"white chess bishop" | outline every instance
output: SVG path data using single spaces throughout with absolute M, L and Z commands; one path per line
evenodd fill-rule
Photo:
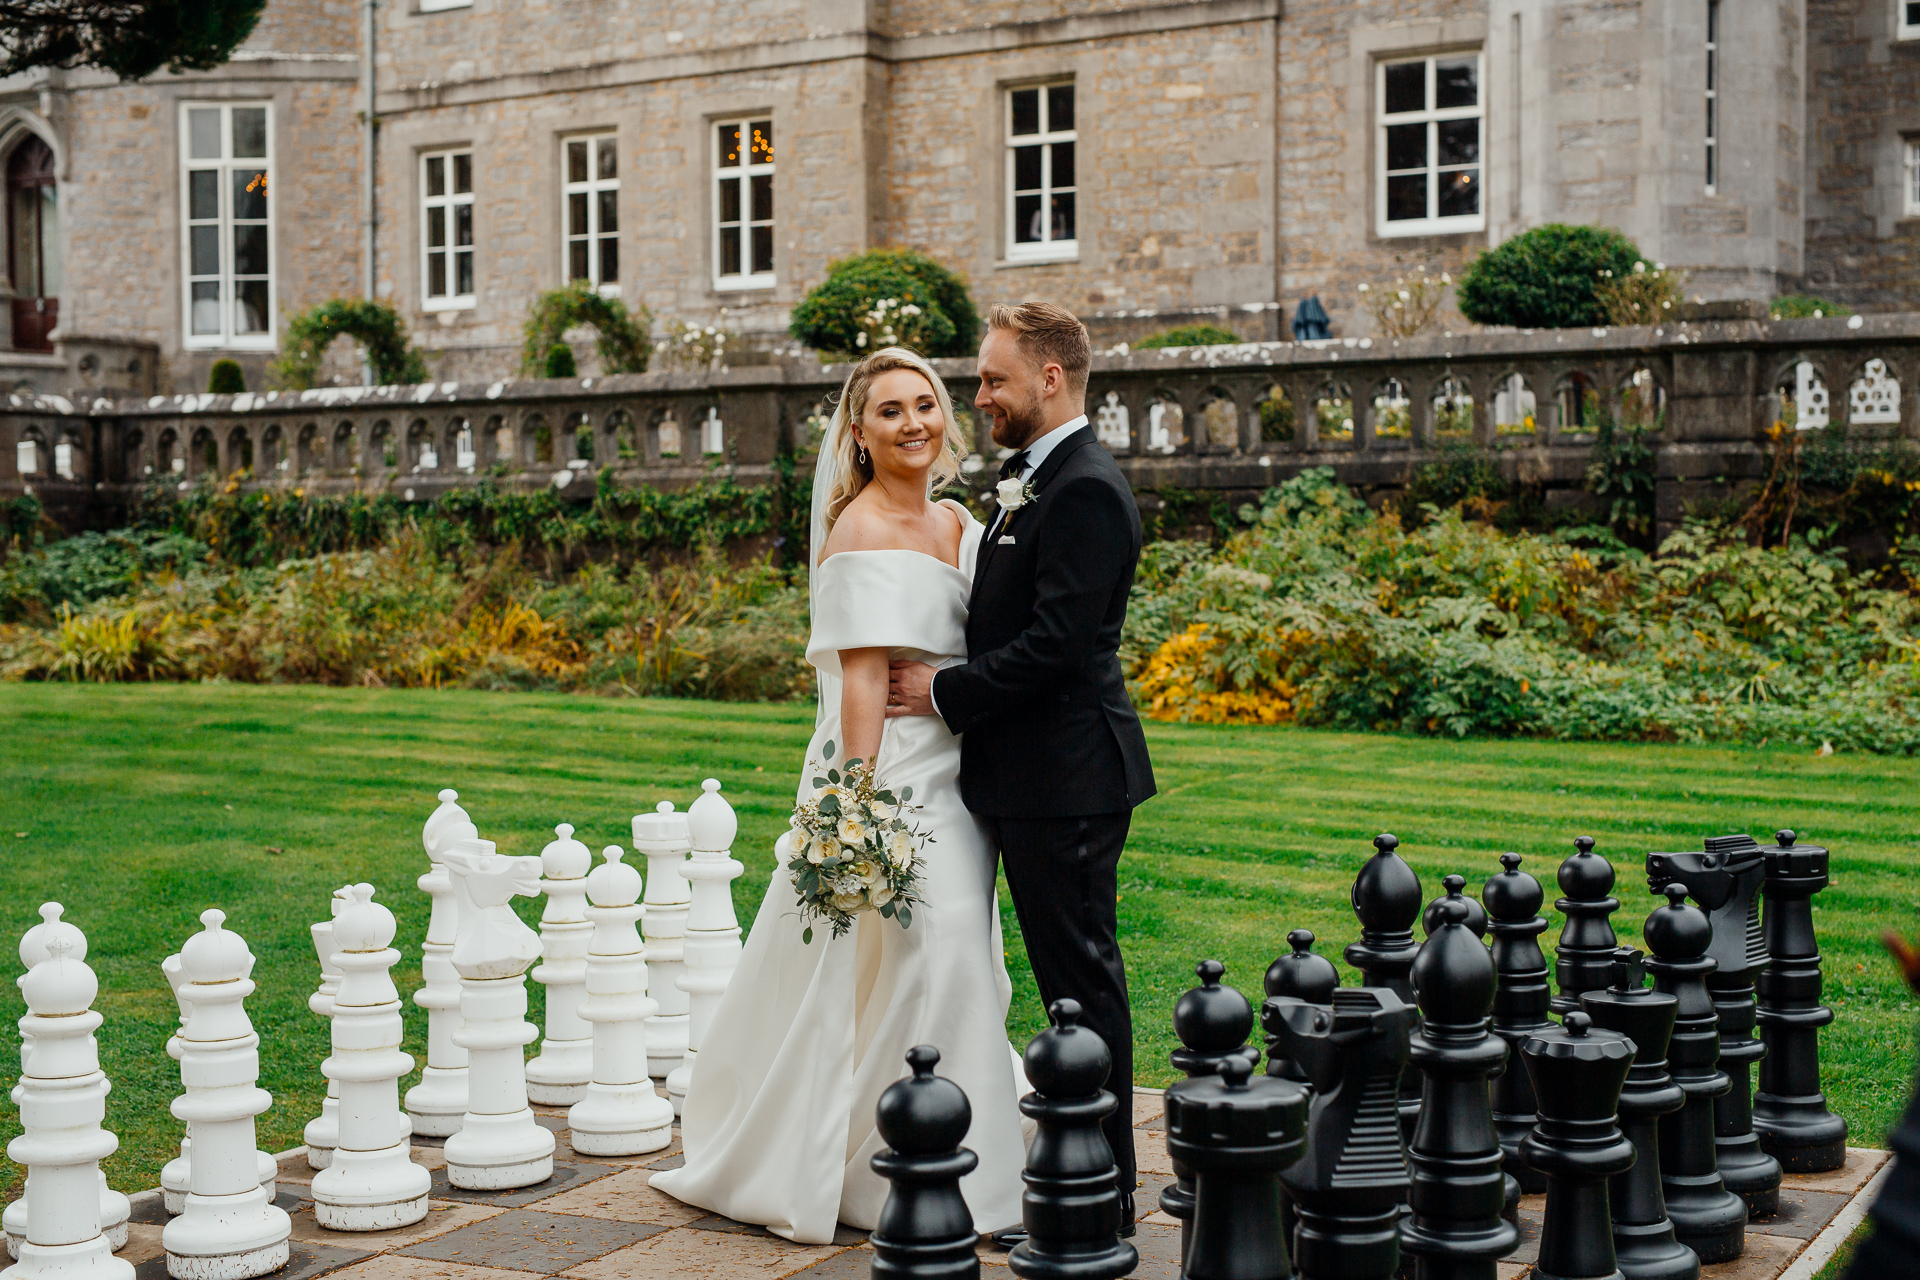
M 592 905 L 585 910 L 595 930 L 586 963 L 587 1000 L 579 1012 L 592 1026 L 593 1072 L 583 1098 L 570 1109 L 568 1119 L 571 1146 L 580 1154 L 626 1156 L 662 1149 L 671 1143 L 674 1112 L 670 1103 L 658 1095 L 648 1071 L 647 1020 L 657 1012 L 657 1002 L 648 996 L 649 975 L 646 952 L 634 924 L 641 916 L 642 875 L 623 861 L 624 851 L 616 845 L 604 849 L 605 861 L 586 878 L 587 892 Z
M 78 927 L 61 919 L 65 908 L 58 902 L 46 902 L 39 908 L 41 922 L 29 928 L 23 936 L 19 948 L 20 962 L 28 971 L 49 957 L 52 941 L 64 939 L 68 945 L 67 958 L 74 962 L 85 962 L 88 942 Z M 115 1252 L 125 1247 L 128 1237 L 127 1223 L 131 1208 L 126 1196 L 109 1188 L 104 1173 L 99 1173 L 100 1228 Z M 18 1258 L 18 1245 L 27 1234 L 28 1197 L 24 1194 L 6 1207 L 0 1226 L 5 1233 L 9 1257 Z M 32 1041 L 32 1035 L 23 1029 L 21 1049 L 23 1074 L 30 1073 L 29 1055 Z M 16 1086 L 13 1097 L 17 1105 L 20 1100 L 20 1086 Z M 17 983 L 25 983 L 24 975 Z
M 449 1183 L 469 1190 L 500 1190 L 536 1184 L 552 1176 L 555 1136 L 536 1122 L 527 1099 L 524 1047 L 539 1035 L 527 1020 L 526 970 L 539 957 L 539 937 L 511 910 L 510 898 L 538 894 L 539 858 L 500 856 L 491 841 L 463 837 L 449 841 L 441 851 L 459 906 L 460 926 L 451 959 L 461 981 L 461 1015 L 465 1026 L 454 1038 L 468 1053 L 468 1109 L 457 1132 L 445 1144 Z
M 415 1135 L 445 1137 L 458 1131 L 467 1110 L 468 1052 L 454 1040 L 462 1025 L 460 1011 L 461 985 L 451 959 L 458 932 L 458 908 L 447 869 L 440 859 L 440 848 L 456 834 L 477 839 L 477 833 L 452 788 L 438 793 L 440 803 L 423 826 L 422 841 L 430 863 L 428 872 L 417 879 L 417 887 L 431 897 L 432 906 L 421 958 L 423 985 L 411 998 L 428 1013 L 427 1061 L 420 1081 L 406 1092 L 405 1103 Z
M 400 998 L 389 971 L 401 954 L 390 945 L 397 929 L 391 910 L 372 901 L 374 886 L 363 883 L 351 887 L 349 901 L 332 922 L 333 962 L 343 976 L 334 997 L 331 1031 L 332 1053 L 323 1064 L 324 1074 L 338 1089 L 339 1133 L 332 1161 L 313 1178 L 314 1219 L 323 1228 L 342 1231 L 386 1231 L 420 1221 L 428 1214 L 429 1171 L 411 1161 L 411 1123 L 399 1105 L 398 1079 L 413 1068 L 414 1058 L 401 1050 L 403 1034 Z
M 94 1033 L 104 1019 L 90 1007 L 98 989 L 95 976 L 82 960 L 74 959 L 71 939 L 54 933 L 46 944 L 48 953 L 19 983 L 29 1011 L 20 1024 L 32 1043 L 16 1093 L 22 1132 L 6 1146 L 9 1159 L 28 1168 L 28 1208 L 17 1262 L 3 1273 L 10 1280 L 133 1280 L 133 1265 L 113 1256 L 112 1245 L 102 1233 L 98 1161 L 118 1149 L 118 1139 L 101 1127 L 110 1085 L 99 1067 Z
M 200 917 L 204 930 L 188 939 L 180 954 L 188 1019 L 180 1035 L 183 1094 L 172 1103 L 173 1115 L 192 1126 L 191 1182 L 181 1214 L 167 1223 L 162 1234 L 169 1275 L 176 1280 L 243 1280 L 279 1269 L 289 1260 L 290 1218 L 260 1186 L 254 1120 L 272 1104 L 271 1095 L 259 1087 L 259 1042 L 242 1003 L 256 988 L 250 977 L 255 960 L 242 937 L 224 928 L 225 913 L 211 908 Z
M 563 823 L 555 828 L 556 837 L 540 854 L 544 875 L 538 885 L 546 899 L 539 930 L 543 958 L 529 976 L 545 988 L 545 1035 L 538 1055 L 526 1065 L 529 1100 L 544 1105 L 569 1105 L 581 1100 L 593 1075 L 593 1029 L 580 1015 L 579 1008 L 586 994 L 587 952 L 595 931 L 585 913 L 588 874 L 593 861 L 587 845 L 573 838 L 575 827 Z
M 329 898 L 329 919 L 310 926 L 310 933 L 322 972 L 322 978 L 318 988 L 308 999 L 308 1008 L 317 1016 L 331 1020 L 334 1010 L 334 996 L 340 984 L 341 972 L 334 964 L 333 921 L 349 898 L 349 886 L 333 890 Z M 306 1125 L 303 1132 L 307 1163 L 315 1171 L 327 1168 L 339 1138 L 339 1095 L 337 1083 L 329 1080 L 320 1115 Z

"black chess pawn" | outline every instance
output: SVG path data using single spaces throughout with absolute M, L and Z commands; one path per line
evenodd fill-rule
M 1720 1041 L 1719 1067 L 1729 1078 L 1729 1091 L 1714 1101 L 1716 1163 L 1727 1188 L 1745 1200 L 1750 1217 L 1769 1217 L 1777 1212 L 1782 1169 L 1762 1148 L 1752 1125 L 1752 1065 L 1765 1055 L 1766 1045 L 1756 1038 L 1755 976 L 1769 963 L 1760 916 L 1760 890 L 1766 873 L 1761 848 L 1747 834 L 1707 838 L 1703 853 L 1648 855 L 1649 882 L 1658 891 L 1667 878 L 1686 884 L 1690 895 L 1706 911 L 1714 934 L 1707 953 L 1717 967 L 1705 980 L 1716 1012 Z
M 1508 1044 L 1510 1052 L 1506 1066 L 1493 1082 L 1493 1110 L 1508 1173 L 1528 1195 L 1545 1192 L 1545 1177 L 1519 1160 L 1518 1145 L 1531 1132 L 1537 1117 L 1530 1083 L 1517 1055 L 1520 1043 L 1537 1029 L 1549 1025 L 1551 998 L 1546 961 L 1538 940 L 1549 924 L 1538 912 L 1545 894 L 1536 877 L 1520 870 L 1521 856 L 1508 851 L 1499 858 L 1504 870 L 1486 881 L 1482 896 L 1491 917 L 1492 954 L 1499 979 L 1493 1006 L 1492 1031 Z
M 1314 1088 L 1309 1114 L 1306 1153 L 1281 1176 L 1297 1219 L 1293 1237 L 1293 1262 L 1302 1280 L 1390 1280 L 1400 1264 L 1399 1224 L 1408 1188 L 1396 1104 L 1398 1085 L 1405 1065 L 1416 1011 L 1385 989 L 1343 987 L 1334 991 L 1330 1009 L 1285 996 L 1269 999 L 1268 1029 L 1277 1035 L 1276 1049 L 1302 1067 Z
M 913 1073 L 884 1090 L 876 1107 L 876 1126 L 889 1148 L 871 1157 L 872 1168 L 892 1185 L 871 1236 L 873 1276 L 910 1280 L 978 1280 L 980 1268 L 974 1222 L 959 1187 L 960 1179 L 979 1164 L 976 1154 L 960 1145 L 971 1124 L 970 1103 L 957 1083 L 933 1074 L 941 1054 L 925 1044 L 911 1049 L 905 1057 Z
M 1848 1123 L 1830 1110 L 1819 1086 L 1819 1031 L 1833 1021 L 1833 1011 L 1821 1004 L 1823 979 L 1810 899 L 1829 884 L 1828 850 L 1814 846 L 1797 845 L 1794 831 L 1780 830 L 1774 847 L 1762 849 L 1765 864 L 1763 942 L 1772 962 L 1757 976 L 1758 1021 L 1766 1052 L 1760 1062 L 1752 1122 L 1764 1150 L 1777 1159 L 1785 1172 L 1804 1173 L 1837 1170 L 1844 1164 Z
M 1464 924 L 1476 936 L 1484 939 L 1488 932 L 1488 913 L 1481 903 L 1464 895 L 1465 877 L 1458 875 L 1449 875 L 1442 880 L 1446 892 L 1426 904 L 1421 917 L 1424 936 L 1431 937 L 1441 922 L 1440 905 L 1450 898 L 1456 898 L 1465 904 L 1468 914 Z
M 1609 1180 L 1632 1166 L 1635 1150 L 1617 1127 L 1617 1103 L 1636 1050 L 1631 1040 L 1614 1032 L 1594 1028 L 1586 1013 L 1574 1010 L 1564 1017 L 1561 1026 L 1538 1030 L 1522 1044 L 1521 1055 L 1540 1105 L 1537 1129 L 1522 1144 L 1522 1155 L 1548 1178 L 1539 1255 L 1533 1274 L 1543 1280 L 1617 1280 L 1622 1274 L 1617 1266 L 1609 1210 Z
M 1237 989 L 1220 985 L 1226 968 L 1217 960 L 1204 960 L 1194 970 L 1202 985 L 1183 994 L 1176 1003 L 1173 1018 L 1174 1030 L 1182 1046 L 1170 1055 L 1172 1064 L 1190 1080 L 1211 1076 L 1226 1059 L 1248 1053 L 1248 1039 L 1254 1020 L 1250 1003 Z M 1183 1258 L 1191 1238 L 1194 1191 L 1191 1173 L 1176 1156 L 1171 1158 L 1176 1181 L 1164 1188 L 1159 1199 L 1160 1209 L 1181 1222 Z
M 1111 1052 L 1096 1032 L 1078 1025 L 1082 1007 L 1072 999 L 1059 999 L 1048 1009 L 1054 1026 L 1034 1037 L 1024 1054 L 1025 1073 L 1034 1090 L 1019 1101 L 1022 1113 L 1036 1120 L 1037 1131 L 1028 1149 L 1022 1201 L 1026 1238 L 1008 1254 L 1008 1264 L 1016 1275 L 1044 1280 L 1115 1280 L 1132 1272 L 1139 1258 L 1134 1247 L 1120 1238 L 1121 1196 L 1112 1151 L 1100 1123 L 1120 1103 L 1103 1087 L 1111 1070 Z
M 1361 939 L 1344 949 L 1345 960 L 1362 974 L 1362 986 L 1390 989 L 1404 1005 L 1413 1006 L 1415 998 L 1410 975 L 1412 963 L 1419 950 L 1411 932 L 1422 910 L 1420 878 L 1396 852 L 1399 841 L 1391 833 L 1383 833 L 1373 839 L 1377 852 L 1363 866 L 1352 886 L 1350 901 L 1362 927 Z M 1419 1076 L 1409 1061 L 1400 1085 L 1400 1119 L 1403 1137 L 1410 1137 L 1418 1119 Z
M 1647 988 L 1641 952 L 1624 946 L 1616 952 L 1613 983 L 1603 991 L 1583 993 L 1582 1006 L 1595 1025 L 1625 1035 L 1635 1043 L 1636 1054 L 1619 1102 L 1620 1126 L 1637 1153 L 1632 1167 L 1612 1178 L 1609 1188 L 1617 1265 L 1627 1280 L 1699 1280 L 1699 1257 L 1677 1241 L 1662 1193 L 1657 1135 L 1658 1118 L 1681 1108 L 1687 1098 L 1668 1073 L 1666 1057 L 1679 1003 L 1674 996 Z
M 1747 1216 L 1745 1203 L 1726 1189 L 1716 1166 L 1712 1103 L 1730 1087 L 1725 1073 L 1718 1069 L 1718 1022 L 1704 981 L 1715 963 L 1706 953 L 1712 930 L 1705 913 L 1686 903 L 1686 886 L 1670 882 L 1663 887 L 1669 903 L 1649 914 L 1642 931 L 1651 953 L 1645 968 L 1654 975 L 1656 990 L 1677 997 L 1676 1019 L 1667 1052 L 1669 1074 L 1685 1095 L 1685 1105 L 1658 1120 L 1658 1145 L 1663 1195 L 1677 1238 L 1707 1264 L 1730 1261 L 1742 1254 Z
M 1282 1222 L 1280 1171 L 1297 1160 L 1303 1146 L 1309 1090 L 1297 1082 L 1252 1075 L 1254 1063 L 1245 1057 L 1230 1056 L 1221 1062 L 1216 1075 L 1177 1083 L 1165 1092 L 1165 1118 L 1169 1154 L 1193 1173 L 1196 1196 L 1190 1244 L 1183 1255 L 1183 1280 L 1290 1280 L 1291 1273 Z
M 1555 901 L 1555 909 L 1567 917 L 1555 949 L 1555 978 L 1560 991 L 1551 999 L 1552 1012 L 1562 1014 L 1579 1009 L 1579 996 L 1586 991 L 1606 988 L 1611 978 L 1612 955 L 1618 943 L 1608 917 L 1621 905 L 1611 893 L 1615 880 L 1615 870 L 1605 858 L 1593 852 L 1595 841 L 1583 835 L 1574 841 L 1576 853 L 1562 862 L 1556 876 L 1563 896 Z
M 1439 904 L 1439 922 L 1413 966 L 1413 978 L 1420 997 L 1420 1024 L 1411 1038 L 1410 1055 L 1423 1077 L 1420 1117 L 1410 1148 L 1409 1218 L 1401 1227 L 1401 1249 L 1415 1257 L 1414 1280 L 1495 1280 L 1497 1259 L 1512 1251 L 1518 1240 L 1517 1226 L 1501 1217 L 1506 1197 L 1503 1157 L 1491 1111 L 1487 1077 L 1507 1060 L 1506 1042 L 1488 1032 L 1497 977 L 1490 953 L 1469 928 L 1461 876 L 1448 876 L 1449 896 Z
M 1318 1006 L 1330 1006 L 1333 992 L 1339 985 L 1339 975 L 1332 962 L 1312 951 L 1315 935 L 1307 929 L 1295 929 L 1286 936 L 1291 952 L 1276 959 L 1265 973 L 1264 988 L 1267 998 L 1286 996 Z M 1274 1053 L 1276 1037 L 1269 1028 L 1266 1038 L 1268 1056 L 1266 1074 L 1270 1076 L 1305 1081 L 1305 1075 L 1288 1057 Z M 1263 1006 L 1262 1021 L 1264 1027 L 1266 1016 Z

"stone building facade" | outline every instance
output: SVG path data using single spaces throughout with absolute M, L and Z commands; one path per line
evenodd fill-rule
M 13 230 L 4 284 L 25 338 L 52 302 L 55 338 L 110 357 L 91 385 L 198 391 L 214 358 L 237 358 L 258 387 L 290 314 L 366 287 L 401 309 L 442 381 L 502 378 L 517 368 L 521 325 L 535 296 L 579 275 L 660 317 L 726 321 L 764 348 L 780 346 L 789 311 L 836 258 L 878 244 L 921 248 L 961 271 L 981 303 L 1043 296 L 1077 309 L 1111 343 L 1187 318 L 1209 318 L 1254 339 L 1284 339 L 1293 307 L 1318 294 L 1342 336 L 1370 331 L 1355 288 L 1417 266 L 1455 271 L 1482 248 L 1550 220 L 1616 225 L 1709 298 L 1764 299 L 1805 288 L 1872 310 L 1920 305 L 1920 4 L 1909 0 L 1299 0 L 975 0 L 382 0 L 374 10 L 376 98 L 373 261 L 366 254 L 362 0 L 273 0 L 259 29 L 225 68 L 124 86 L 88 72 L 47 73 L 0 83 L 0 168 L 31 145 L 54 181 L 9 188 L 9 205 L 53 201 L 47 240 L 61 270 L 30 278 Z M 73 376 L 70 359 L 31 352 L 0 357 L 0 379 L 45 386 Z

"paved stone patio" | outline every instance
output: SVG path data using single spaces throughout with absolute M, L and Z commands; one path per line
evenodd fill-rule
M 647 1186 L 651 1172 L 681 1164 L 678 1132 L 670 1148 L 630 1159 L 577 1157 L 567 1143 L 564 1109 L 535 1107 L 541 1123 L 556 1132 L 555 1175 L 540 1186 L 508 1192 L 467 1192 L 447 1186 L 440 1140 L 415 1138 L 414 1160 L 434 1171 L 431 1210 L 426 1220 L 406 1229 L 366 1234 L 327 1231 L 315 1223 L 308 1189 L 313 1175 L 300 1148 L 280 1156 L 279 1204 L 293 1216 L 293 1258 L 278 1280 L 305 1280 L 325 1274 L 341 1280 L 671 1280 L 743 1276 L 763 1280 L 866 1280 L 871 1257 L 863 1233 L 843 1229 L 829 1246 L 797 1246 L 756 1227 L 691 1208 Z M 1888 1153 L 1854 1149 L 1840 1172 L 1787 1178 L 1779 1217 L 1750 1226 L 1747 1252 L 1734 1263 L 1705 1268 L 1703 1280 L 1775 1280 L 1879 1169 Z M 1136 1194 L 1140 1264 L 1133 1274 L 1146 1280 L 1178 1280 L 1178 1225 L 1156 1209 L 1159 1192 L 1170 1181 L 1158 1093 L 1142 1090 L 1133 1099 L 1140 1181 Z M 167 1280 L 161 1231 L 166 1219 L 157 1191 L 135 1197 L 129 1244 L 120 1256 L 135 1264 L 138 1280 Z M 1501 1280 L 1520 1280 L 1537 1254 L 1542 1197 L 1526 1197 L 1521 1206 L 1522 1243 L 1511 1261 L 1500 1264 Z M 980 1254 L 988 1280 L 1011 1280 L 1004 1254 L 983 1242 Z

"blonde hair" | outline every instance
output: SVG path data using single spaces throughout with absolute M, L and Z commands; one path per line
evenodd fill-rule
M 1089 379 L 1091 348 L 1088 331 L 1080 320 L 1064 308 L 1046 302 L 1029 302 L 1017 305 L 995 305 L 989 309 L 988 327 L 1014 333 L 1017 348 L 1039 367 L 1051 362 L 1061 367 L 1068 389 L 1083 395 Z
M 826 438 L 833 443 L 838 475 L 828 493 L 823 536 L 830 533 L 840 514 L 874 477 L 870 453 L 863 458 L 851 427 L 862 419 L 873 380 L 881 373 L 903 369 L 919 372 L 930 384 L 945 426 L 943 447 L 929 469 L 929 497 L 961 478 L 961 463 L 970 451 L 970 444 L 957 421 L 946 385 L 925 358 L 912 351 L 898 346 L 885 348 L 868 355 L 856 365 L 843 385 Z M 815 557 L 823 549 L 814 547 Z

